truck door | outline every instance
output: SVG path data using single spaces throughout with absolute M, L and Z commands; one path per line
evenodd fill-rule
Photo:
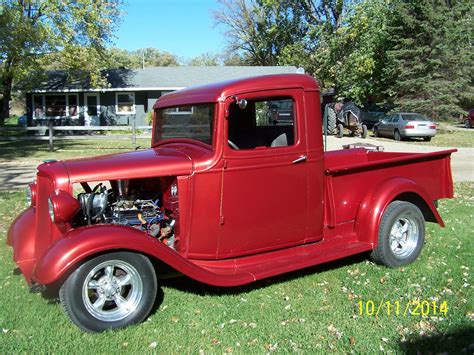
M 228 257 L 249 254 L 304 243 L 306 235 L 308 184 L 308 173 L 306 161 L 306 148 L 304 136 L 304 110 L 302 90 L 275 90 L 238 96 L 228 100 L 225 125 L 224 160 L 221 203 L 221 222 L 218 257 Z M 278 110 L 291 111 L 290 120 L 279 120 Z

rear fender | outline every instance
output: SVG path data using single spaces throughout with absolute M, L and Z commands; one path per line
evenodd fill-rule
M 403 178 L 393 178 L 375 187 L 362 201 L 357 212 L 355 230 L 360 241 L 371 243 L 374 247 L 377 245 L 379 224 L 384 211 L 391 202 L 395 200 L 402 200 L 411 202 L 418 206 L 423 213 L 426 220 L 436 222 L 442 227 L 444 227 L 444 223 L 428 193 L 419 185 L 415 181 Z
M 197 266 L 158 240 L 140 231 L 130 227 L 113 225 L 98 225 L 75 229 L 53 244 L 43 257 L 39 260 L 33 272 L 33 280 L 39 284 L 48 285 L 56 282 L 71 272 L 86 259 L 95 255 L 118 250 L 125 250 L 137 252 L 160 260 L 180 272 L 194 279 L 210 284 L 222 286 L 229 286 L 237 282 L 227 277 L 215 274 Z

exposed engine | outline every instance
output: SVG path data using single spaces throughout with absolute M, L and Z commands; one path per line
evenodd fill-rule
M 82 212 L 79 223 L 88 225 L 100 223 L 130 226 L 144 231 L 152 236 L 156 237 L 174 249 L 174 230 L 175 220 L 166 215 L 160 206 L 160 192 L 153 196 L 147 196 L 147 193 L 141 189 L 134 188 L 130 189 L 128 180 L 121 181 L 111 181 L 112 188 L 108 189 L 101 183 L 95 186 L 92 190 L 85 184 L 86 193 L 80 193 L 77 197 L 80 203 Z

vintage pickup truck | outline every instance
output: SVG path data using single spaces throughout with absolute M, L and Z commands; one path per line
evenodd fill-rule
M 48 161 L 38 167 L 37 177 L 28 190 L 29 207 L 17 217 L 9 230 L 7 243 L 14 248 L 14 259 L 33 291 L 55 286 L 66 313 L 75 324 L 85 331 L 98 332 L 144 321 L 155 303 L 159 279 L 171 273 L 184 275 L 204 283 L 217 286 L 234 286 L 368 251 L 374 260 L 390 267 L 405 265 L 416 259 L 424 243 L 425 221 L 444 224 L 436 208 L 436 200 L 453 197 L 450 157 L 453 150 L 422 154 L 379 152 L 361 148 L 324 152 L 321 117 L 319 88 L 314 78 L 300 73 L 249 78 L 186 89 L 164 95 L 155 103 L 151 148 L 124 153 L 65 161 Z M 286 114 L 284 121 L 272 119 L 280 107 Z

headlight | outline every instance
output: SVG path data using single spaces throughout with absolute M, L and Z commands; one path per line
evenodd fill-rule
M 29 206 L 34 207 L 36 204 L 36 183 L 32 182 L 34 183 L 29 184 L 26 189 L 26 199 Z
M 53 203 L 51 197 L 48 200 L 48 204 L 49 214 L 52 222 L 54 223 L 55 219 L 54 208 Z
M 54 194 L 50 196 L 48 200 L 48 204 L 49 214 L 53 223 L 62 223 L 69 222 L 80 209 L 80 202 L 68 193 L 60 190 L 56 190 Z

